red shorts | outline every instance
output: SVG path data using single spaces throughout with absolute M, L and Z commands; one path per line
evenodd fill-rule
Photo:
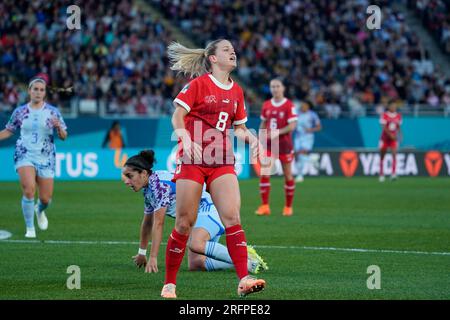
M 226 165 L 218 167 L 205 167 L 197 165 L 187 164 L 178 164 L 174 176 L 172 180 L 174 182 L 179 179 L 185 179 L 197 182 L 202 185 L 206 182 L 206 190 L 209 190 L 209 187 L 212 182 L 219 177 L 226 174 L 231 174 L 236 175 L 234 165 Z
M 379 143 L 379 147 L 381 150 L 385 150 L 389 148 L 392 149 L 398 149 L 398 141 L 396 140 L 380 140 Z
M 280 154 L 278 155 L 278 159 L 279 159 L 281 163 L 291 163 L 294 159 L 294 151 L 289 152 L 291 153 L 284 154 Z M 266 151 L 266 155 L 267 157 L 271 157 L 272 156 L 271 151 L 267 150 Z

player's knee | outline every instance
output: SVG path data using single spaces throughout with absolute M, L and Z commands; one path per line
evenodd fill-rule
M 189 263 L 188 267 L 189 271 L 201 271 L 205 269 L 204 265 L 204 261 L 201 259 L 194 258 L 189 261 Z
M 186 234 L 190 234 L 193 224 L 187 219 L 177 219 L 175 227 L 178 233 L 186 235 Z
M 200 254 L 202 254 L 204 253 L 204 249 L 205 245 L 202 241 L 195 240 L 191 240 L 189 243 L 189 249 L 193 252 Z
M 227 228 L 235 225 L 240 224 L 240 219 L 239 214 L 233 213 L 233 214 L 221 216 L 223 222 L 225 227 Z
M 50 203 L 51 199 L 51 197 L 47 196 L 40 196 L 40 202 L 45 205 L 48 205 Z
M 27 198 L 29 199 L 34 198 L 35 194 L 35 188 L 31 186 L 24 186 L 23 189 L 23 195 Z

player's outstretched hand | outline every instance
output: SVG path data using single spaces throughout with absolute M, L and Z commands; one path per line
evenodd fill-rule
M 156 273 L 158 272 L 157 259 L 157 258 L 150 257 L 149 262 L 146 266 L 145 271 L 147 273 L 152 273 L 152 272 Z
M 140 255 L 138 254 L 132 257 L 132 258 L 137 267 L 142 268 L 140 267 L 145 267 L 147 263 L 146 257 L 144 255 Z

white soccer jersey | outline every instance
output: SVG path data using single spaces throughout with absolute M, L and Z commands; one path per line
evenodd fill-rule
M 51 120 L 57 118 L 65 131 L 67 127 L 58 109 L 46 103 L 41 108 L 36 110 L 32 108 L 27 104 L 19 107 L 15 109 L 10 119 L 6 125 L 6 129 L 14 133 L 20 128 L 20 136 L 16 143 L 16 148 L 14 156 L 15 163 L 19 162 L 25 158 L 30 159 L 48 169 L 54 170 L 55 162 L 54 128 Z

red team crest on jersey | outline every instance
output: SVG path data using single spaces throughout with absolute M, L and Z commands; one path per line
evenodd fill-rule
M 210 104 L 217 103 L 217 100 L 215 96 L 213 95 L 208 95 L 210 96 L 206 96 L 204 99 L 205 103 Z

